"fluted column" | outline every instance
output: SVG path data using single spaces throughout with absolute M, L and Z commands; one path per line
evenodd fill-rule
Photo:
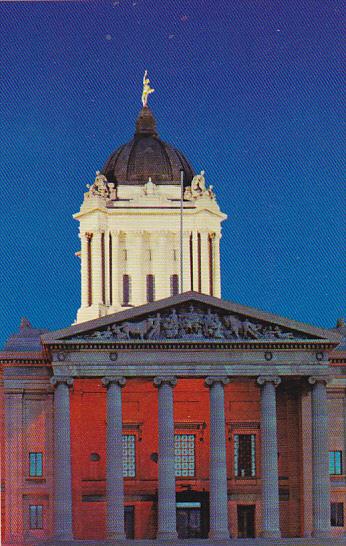
M 69 388 L 73 383 L 73 379 L 69 377 L 59 377 L 55 376 L 51 378 L 51 383 L 55 386 L 54 399 L 54 482 L 55 486 L 54 497 L 54 534 L 56 539 L 63 540 L 73 540 L 72 511 L 71 458 L 70 421 L 70 405 Z
M 119 232 L 114 230 L 110 232 L 112 239 L 112 258 L 111 262 L 112 264 L 111 273 L 109 281 L 112 287 L 112 307 L 120 308 L 122 303 L 121 298 L 119 273 L 120 275 L 119 260 Z
M 107 428 L 106 451 L 106 499 L 107 503 L 106 512 L 106 520 L 107 538 L 120 540 L 125 539 L 124 516 L 124 490 L 123 467 L 122 419 L 122 395 L 121 391 L 126 382 L 125 377 L 106 377 L 102 379 L 103 385 L 107 387 Z
M 88 274 L 89 276 L 88 267 L 88 235 L 84 233 L 80 233 L 81 247 L 81 253 L 80 257 L 81 263 L 81 306 L 86 308 L 89 304 L 88 283 Z
M 176 523 L 176 496 L 175 473 L 174 423 L 173 400 L 173 389 L 177 381 L 175 377 L 156 377 L 153 382 L 158 388 L 158 418 L 159 440 L 158 477 L 158 524 L 157 539 L 166 540 L 177 538 Z
M 184 231 L 183 234 L 183 292 L 191 291 L 191 276 L 190 253 L 190 232 Z M 180 276 L 180 270 L 179 272 L 179 278 Z
M 195 229 L 192 233 L 192 238 L 193 260 L 193 290 L 196 292 L 200 291 L 199 290 L 199 269 L 198 248 L 198 234 L 196 230 Z
M 322 377 L 310 377 L 309 382 L 312 386 L 312 461 L 313 473 L 312 477 L 313 501 L 313 536 L 318 537 L 323 537 L 330 536 L 330 484 L 328 455 L 328 419 L 327 396 L 327 388 L 326 390 L 327 379 Z
M 92 284 L 93 304 L 98 305 L 102 303 L 102 268 L 101 263 L 102 259 L 101 252 L 101 232 L 93 233 L 92 246 Z
M 201 270 L 202 268 L 201 275 L 201 292 L 205 294 L 210 294 L 209 266 L 209 249 L 208 245 L 209 241 L 208 238 L 209 236 L 208 231 L 200 231 L 201 241 Z
M 170 296 L 169 285 L 169 272 L 167 271 L 168 265 L 168 256 L 169 238 L 165 232 L 159 232 L 152 236 L 153 244 L 153 273 L 155 277 L 155 300 L 159 300 Z
M 279 488 L 278 479 L 278 459 L 277 436 L 276 399 L 276 394 L 275 390 L 282 380 L 278 377 L 268 376 L 261 376 L 256 380 L 261 387 L 261 443 L 262 451 L 261 455 L 262 479 L 262 536 L 265 538 L 280 538 Z
M 228 539 L 230 535 L 228 525 L 228 507 L 227 484 L 227 472 L 226 451 L 225 428 L 224 393 L 224 385 L 228 383 L 229 379 L 225 377 L 207 377 L 205 382 L 210 390 L 210 454 L 209 476 L 210 486 L 210 525 L 209 538 L 213 540 L 221 540 Z
M 213 249 L 213 260 L 214 282 L 214 297 L 221 297 L 221 280 L 220 257 L 220 244 L 221 234 L 216 233 L 213 239 L 213 243 L 212 247 Z
M 138 231 L 139 232 L 129 232 L 126 237 L 127 257 L 127 271 L 131 278 L 131 298 L 130 303 L 134 306 L 138 306 L 146 303 L 146 299 L 144 295 L 145 283 L 145 277 L 143 265 L 143 241 L 142 232 Z

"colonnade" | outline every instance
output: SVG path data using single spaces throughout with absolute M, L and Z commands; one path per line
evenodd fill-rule
M 210 404 L 210 466 L 209 473 L 210 495 L 210 529 L 209 538 L 216 540 L 228 539 L 230 535 L 228 520 L 224 387 L 231 379 L 217 376 L 205 378 L 205 385 L 209 388 Z M 174 445 L 173 390 L 178 380 L 174 377 L 159 376 L 154 378 L 154 384 L 158 390 L 159 454 L 158 465 L 158 522 L 157 539 L 169 539 L 177 538 L 176 523 L 176 501 Z M 276 388 L 282 380 L 275 376 L 259 376 L 257 382 L 261 389 L 261 429 L 262 537 L 280 538 L 277 443 Z M 125 536 L 124 523 L 124 485 L 122 463 L 122 387 L 127 383 L 124 377 L 113 376 L 103 378 L 102 382 L 107 389 L 107 465 L 106 470 L 107 538 L 123 540 Z M 69 389 L 73 381 L 70 377 L 54 377 L 51 382 L 56 386 L 54 401 L 55 419 L 55 535 L 59 540 L 73 540 L 72 525 L 72 511 Z M 328 439 L 326 379 L 322 377 L 310 377 L 308 382 L 312 385 L 313 533 L 315 537 L 328 536 L 330 531 L 330 489 L 328 469 Z
M 180 233 L 172 231 L 133 231 L 106 230 L 81 234 L 81 295 L 82 309 L 102 305 L 119 310 L 122 306 L 122 275 L 127 273 L 131 278 L 132 293 L 130 304 L 136 306 L 146 303 L 145 277 L 142 273 L 155 275 L 155 299 L 159 300 L 170 296 L 170 276 L 174 274 L 180 275 Z M 201 229 L 184 230 L 183 237 L 183 291 L 192 290 L 220 297 L 221 293 L 220 266 L 220 234 Z M 145 250 L 149 244 L 150 250 L 150 263 L 145 263 Z

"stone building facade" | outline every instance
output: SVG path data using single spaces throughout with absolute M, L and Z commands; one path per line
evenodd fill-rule
M 234 538 L 318 537 L 328 539 L 345 534 L 346 483 L 345 479 L 346 421 L 345 326 L 324 330 L 221 299 L 219 242 L 224 215 L 219 209 L 212 187 L 206 187 L 204 173 L 196 176 L 182 153 L 159 139 L 153 114 L 145 106 L 138 117 L 134 139 L 114 152 L 85 195 L 80 212 L 74 216 L 80 223 L 81 253 L 81 304 L 75 325 L 53 333 L 35 329 L 24 319 L 18 333 L 11 335 L 1 354 L 1 465 L 2 531 L 4 543 L 13 544 L 68 541 L 135 538 L 156 540 L 209 537 L 212 542 Z M 182 245 L 183 277 L 179 274 Z M 181 230 L 181 190 L 184 194 Z

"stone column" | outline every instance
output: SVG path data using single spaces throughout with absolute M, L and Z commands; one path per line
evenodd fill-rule
M 92 281 L 93 305 L 96 305 L 98 309 L 102 301 L 102 284 L 101 247 L 101 232 L 93 233 L 91 257 L 92 261 Z
M 127 261 L 127 272 L 131 278 L 131 292 L 130 303 L 134 306 L 138 306 L 146 303 L 146 298 L 144 297 L 145 281 L 145 275 L 143 265 L 143 241 L 142 234 L 139 230 L 138 232 L 129 232 L 126 237 Z
M 218 233 L 216 233 L 213 239 L 213 260 L 214 282 L 214 296 L 221 298 L 221 281 L 220 258 L 220 243 L 221 235 Z
M 173 272 L 171 260 L 168 259 L 169 239 L 166 232 L 159 232 L 156 234 L 152 235 L 153 263 L 153 272 L 155 279 L 155 300 L 159 300 L 170 296 L 169 277 L 170 274 L 167 270 L 169 266 Z
M 208 240 L 209 235 L 208 231 L 200 231 L 201 241 L 201 284 L 202 284 L 201 288 L 201 292 L 205 294 L 210 294 L 209 268 L 209 238 Z
M 199 290 L 199 270 L 198 249 L 198 232 L 195 230 L 193 230 L 192 235 L 193 265 L 193 290 L 196 292 L 200 291 Z
M 230 535 L 228 525 L 228 507 L 227 484 L 227 471 L 226 452 L 225 429 L 224 392 L 224 385 L 228 383 L 229 379 L 225 377 L 207 377 L 205 381 L 206 385 L 210 388 L 210 466 L 209 476 L 210 484 L 210 524 L 209 539 L 216 540 L 220 540 L 229 539 Z
M 277 430 L 276 407 L 276 397 L 275 388 L 280 384 L 281 380 L 279 377 L 267 376 L 262 376 L 257 378 L 257 382 L 261 387 L 261 442 L 262 494 L 262 536 L 265 538 L 281 538 L 280 527 L 279 498 L 278 465 Z
M 183 234 L 183 292 L 191 291 L 191 275 L 190 252 L 190 232 L 184 231 Z M 179 279 L 180 277 L 180 268 L 179 270 Z
M 112 231 L 110 232 L 112 239 L 112 274 L 110 279 L 109 277 L 109 282 L 112 286 L 112 307 L 119 309 L 122 303 L 121 299 L 120 282 L 119 276 L 120 272 L 119 263 L 119 231 Z
M 80 257 L 81 263 L 81 307 L 88 307 L 89 304 L 88 285 L 88 234 L 82 233 L 80 234 L 81 246 L 81 253 Z
M 315 537 L 325 537 L 330 536 L 330 488 L 329 465 L 328 438 L 328 417 L 326 379 L 325 377 L 310 377 L 309 382 L 312 386 L 312 470 L 313 474 L 312 478 L 313 510 L 313 531 L 312 535 Z
M 176 378 L 172 377 L 156 377 L 153 382 L 158 388 L 158 417 L 159 439 L 158 478 L 158 526 L 157 539 L 168 540 L 177 538 L 176 523 L 176 497 L 175 474 L 174 422 L 173 401 L 173 388 L 177 382 Z
M 124 377 L 106 377 L 102 379 L 103 385 L 107 387 L 107 428 L 106 451 L 106 500 L 107 504 L 106 511 L 106 530 L 108 539 L 117 539 L 121 540 L 125 539 L 124 516 L 124 490 L 123 467 L 122 417 L 122 396 L 121 389 L 125 385 L 126 381 Z
M 54 535 L 56 539 L 63 540 L 73 540 L 72 509 L 71 457 L 70 424 L 70 401 L 69 388 L 73 383 L 73 379 L 69 377 L 63 377 L 55 376 L 51 378 L 51 383 L 55 386 L 54 399 L 54 479 L 55 485 L 54 508 Z

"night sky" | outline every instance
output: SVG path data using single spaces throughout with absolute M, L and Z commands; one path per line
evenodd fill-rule
M 223 224 L 222 255 L 223 298 L 319 326 L 331 328 L 343 313 L 345 270 L 343 263 L 345 190 L 341 175 L 343 145 L 341 125 L 342 99 L 342 3 L 331 0 L 227 0 L 201 1 L 115 0 L 92 2 L 0 2 L 1 109 L 1 299 L 1 342 L 18 328 L 20 316 L 27 316 L 34 326 L 55 329 L 71 325 L 80 304 L 80 260 L 73 255 L 79 249 L 78 224 L 71 215 L 78 211 L 87 186 L 113 150 L 132 137 L 140 103 L 143 72 L 146 67 L 155 91 L 149 102 L 156 118 L 160 137 L 181 149 L 197 171 L 206 170 L 206 184 L 213 184 L 221 208 L 230 218 Z

